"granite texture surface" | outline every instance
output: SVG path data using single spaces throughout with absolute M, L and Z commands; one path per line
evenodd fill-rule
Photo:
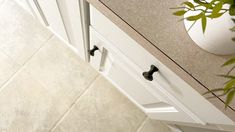
M 184 0 L 169 1 L 171 0 L 127 0 L 129 1 L 121 0 L 86 0 L 91 4 L 100 11 L 126 33 L 154 56 L 160 61 L 173 71 L 190 85 L 197 91 L 202 94 L 210 89 L 217 88 L 223 86 L 225 79 L 221 78 L 215 75 L 226 73 L 230 67 L 225 68 L 221 68 L 221 66 L 230 56 L 220 56 L 209 53 L 203 50 L 196 45 L 191 39 L 188 35 L 184 26 L 183 22 L 178 22 L 179 18 L 172 15 L 173 11 L 168 8 L 174 7 L 182 3 Z M 234 113 L 235 105 L 234 101 L 227 110 L 224 110 L 224 102 L 225 98 L 216 97 L 216 98 L 209 100 L 209 101 L 231 118 L 235 120 Z
M 225 80 L 222 78 L 215 75 L 227 73 L 228 69 L 226 68 L 221 68 L 221 66 L 230 56 L 220 56 L 209 53 L 203 50 L 194 43 L 191 39 L 187 33 L 185 28 L 183 22 L 178 22 L 180 18 L 172 15 L 173 10 L 169 9 L 172 7 L 176 7 L 186 0 L 174 0 L 176 1 L 168 0 L 127 0 L 99 0 L 107 6 L 137 31 L 141 34 L 147 39 L 155 46 L 159 49 L 187 72 L 191 75 L 203 85 L 207 88 L 210 89 L 222 87 Z

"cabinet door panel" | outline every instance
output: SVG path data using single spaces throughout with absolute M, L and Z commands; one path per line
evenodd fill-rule
M 85 60 L 86 56 L 86 52 L 85 41 L 83 35 L 83 26 L 82 21 L 86 18 L 81 17 L 83 16 L 81 10 L 83 9 L 80 7 L 84 6 L 78 1 L 80 0 L 57 0 L 58 6 L 63 20 L 70 44 L 74 46 L 77 50 L 80 57 Z
M 29 6 L 29 8 L 30 8 L 32 13 L 34 17 L 38 19 L 44 26 L 48 26 L 48 23 L 43 13 L 39 4 L 37 0 L 26 0 Z
M 85 1 L 86 0 L 19 0 L 21 1 L 25 1 L 26 4 L 28 4 L 32 14 L 45 26 L 48 28 L 59 37 L 61 38 L 70 44 L 75 48 L 76 48 L 77 53 L 83 60 L 88 61 L 89 61 L 89 56 L 87 52 L 88 48 L 88 40 L 89 42 L 88 33 L 88 22 L 89 18 L 88 13 L 89 12 L 88 5 Z
M 64 26 L 64 25 L 61 14 L 60 15 L 60 11 L 56 0 L 37 0 L 37 2 L 38 2 L 41 9 L 46 19 L 46 20 L 48 23 L 49 28 L 53 29 L 51 30 L 53 31 L 60 36 L 65 40 L 68 42 L 68 40 L 66 30 Z

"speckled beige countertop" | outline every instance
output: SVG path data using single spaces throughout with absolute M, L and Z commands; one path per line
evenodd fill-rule
M 221 68 L 221 66 L 230 56 L 220 56 L 209 53 L 203 50 L 196 45 L 191 39 L 188 35 L 185 29 L 183 22 L 178 22 L 179 18 L 172 15 L 173 11 L 168 8 L 174 7 L 182 3 L 184 0 L 137 0 L 86 0 L 94 6 L 118 26 L 125 32 L 164 64 L 167 66 L 179 76 L 183 79 L 200 93 L 202 94 L 210 89 L 221 87 L 225 81 L 224 79 L 216 76 L 216 75 L 225 73 L 229 70 L 225 68 Z M 229 109 L 225 111 L 224 108 L 224 98 L 216 98 L 208 100 L 212 103 L 218 108 L 235 121 L 235 101 L 231 104 Z

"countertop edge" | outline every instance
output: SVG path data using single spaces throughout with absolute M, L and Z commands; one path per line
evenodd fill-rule
M 98 0 L 85 0 L 99 10 L 101 12 L 115 24 L 126 33 L 133 39 L 137 42 L 145 49 L 151 54 L 155 57 L 170 69 L 174 72 L 182 79 L 198 92 L 202 95 L 204 93 L 208 91 L 209 89 L 205 87 L 199 82 L 195 79 L 188 73 L 163 53 L 154 46 L 153 46 L 151 42 L 150 42 L 144 37 L 140 34 L 111 10 Z M 224 109 L 224 105 L 225 105 L 224 101 L 219 98 L 216 95 L 216 98 L 207 100 L 211 103 L 231 119 L 234 121 L 235 121 L 235 117 L 234 110 L 230 107 L 226 110 Z

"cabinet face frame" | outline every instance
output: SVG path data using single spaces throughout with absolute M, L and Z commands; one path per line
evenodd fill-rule
M 89 43 L 90 43 L 89 40 L 90 40 L 89 33 L 90 18 L 90 14 L 89 10 L 90 12 L 89 3 L 85 0 L 78 0 L 79 2 L 80 11 L 81 17 L 81 23 L 83 35 L 84 47 L 84 55 L 85 53 L 84 57 L 85 55 L 84 61 L 85 59 L 88 63 L 90 59 L 90 56 L 88 52 L 89 48 L 90 50 Z

